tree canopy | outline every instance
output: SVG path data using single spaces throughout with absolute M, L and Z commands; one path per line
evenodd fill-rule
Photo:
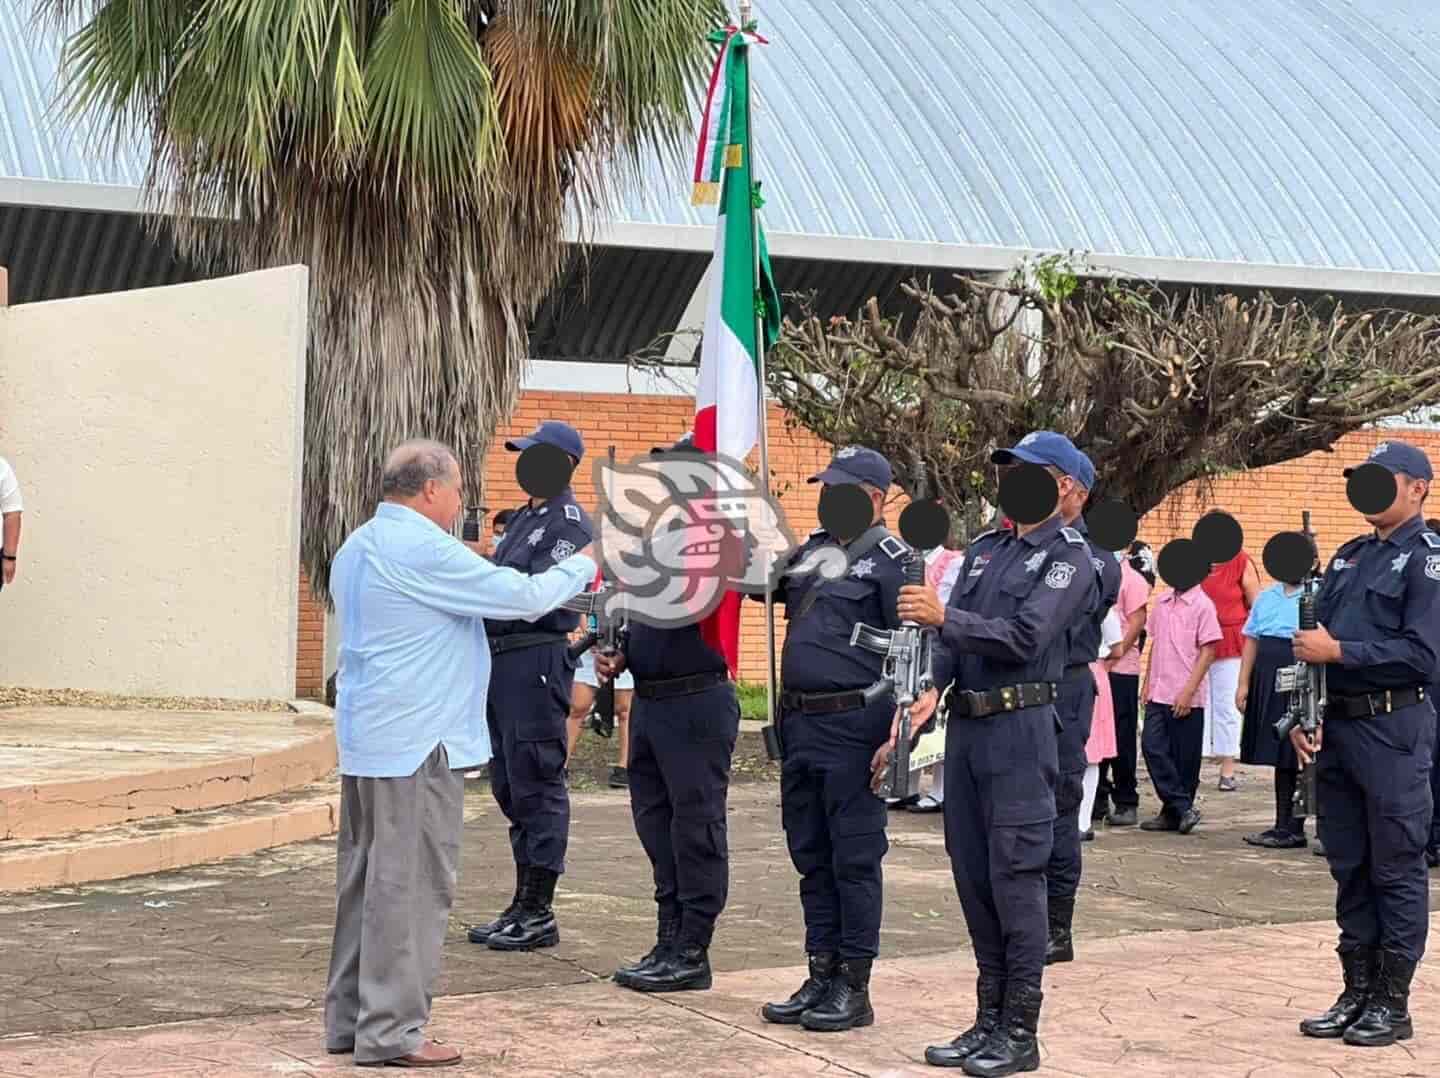
M 326 594 L 330 557 L 379 500 L 383 454 L 407 436 L 433 436 L 456 447 L 471 492 L 483 483 L 483 453 L 518 397 L 529 320 L 563 268 L 570 234 L 583 237 L 648 149 L 675 150 L 692 125 L 692 108 L 712 48 L 705 36 L 726 18 L 722 0 L 35 0 L 39 13 L 72 32 L 64 55 L 62 102 L 70 117 L 99 120 L 99 131 L 149 150 L 147 193 L 182 254 L 215 273 L 303 262 L 311 271 L 302 561 L 317 592 Z

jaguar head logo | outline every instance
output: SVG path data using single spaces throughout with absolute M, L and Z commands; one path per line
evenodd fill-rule
M 741 462 L 713 454 L 683 453 L 635 458 L 627 464 L 597 463 L 596 486 L 602 492 L 597 547 L 605 573 L 617 583 L 616 601 L 634 619 L 663 629 L 692 624 L 714 612 L 727 590 L 761 594 L 798 545 L 779 506 Z

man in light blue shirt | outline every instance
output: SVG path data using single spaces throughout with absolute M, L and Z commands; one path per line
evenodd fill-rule
M 463 504 L 462 476 L 452 451 L 437 442 L 411 441 L 392 451 L 384 467 L 383 501 L 372 520 L 354 531 L 335 557 L 330 580 L 340 632 L 336 727 L 342 777 L 341 817 L 337 842 L 337 914 L 325 1009 L 327 1044 L 333 1054 L 354 1051 L 357 1063 L 435 1066 L 461 1062 L 460 1054 L 422 1037 L 453 898 L 463 819 L 463 772 L 490 759 L 485 715 L 491 663 L 484 618 L 535 619 L 583 591 L 597 572 L 592 559 L 578 552 L 533 576 L 498 566 L 470 550 L 450 533 Z

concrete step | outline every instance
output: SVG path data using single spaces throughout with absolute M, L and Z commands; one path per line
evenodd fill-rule
M 0 893 L 71 885 L 164 871 L 228 858 L 335 833 L 339 818 L 339 779 L 332 774 L 328 779 L 269 797 L 206 811 L 181 813 L 93 829 L 81 834 L 57 838 L 0 840 Z
M 0 710 L 0 842 L 73 834 L 105 826 L 212 809 L 276 795 L 314 782 L 332 771 L 337 762 L 330 710 L 319 705 L 296 701 L 288 713 L 122 711 L 75 707 L 25 707 Z

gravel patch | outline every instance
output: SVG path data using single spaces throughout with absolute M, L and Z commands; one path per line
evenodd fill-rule
M 34 689 L 0 686 L 0 709 L 19 707 L 80 707 L 110 710 L 283 712 L 293 710 L 287 702 L 278 700 L 243 700 L 197 697 L 156 697 L 130 696 L 91 691 L 62 689 Z

